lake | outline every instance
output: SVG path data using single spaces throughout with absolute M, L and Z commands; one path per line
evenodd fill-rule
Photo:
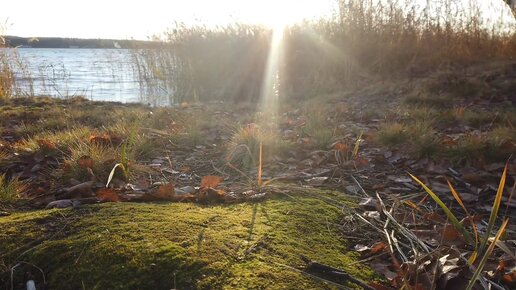
M 25 69 L 17 69 L 18 84 L 24 93 L 38 95 L 48 95 L 65 98 L 75 96 L 83 96 L 93 100 L 128 102 L 137 102 L 142 100 L 142 91 L 139 84 L 138 77 L 133 68 L 131 51 L 126 49 L 81 49 L 17 48 L 18 55 Z

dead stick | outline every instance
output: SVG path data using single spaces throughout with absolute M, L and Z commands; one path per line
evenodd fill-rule
M 366 283 L 351 276 L 342 270 L 310 260 L 310 259 L 304 256 L 301 256 L 301 259 L 308 265 L 308 269 L 313 271 L 325 273 L 331 275 L 333 275 L 343 279 L 351 281 L 353 283 L 358 285 L 367 290 L 375 290 L 374 288 L 366 284 Z
M 367 193 L 358 181 L 353 175 L 350 175 L 351 178 L 354 182 L 359 188 L 362 193 L 367 197 L 370 196 Z

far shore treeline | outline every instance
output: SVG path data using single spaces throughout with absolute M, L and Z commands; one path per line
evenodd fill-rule
M 151 41 L 133 40 L 102 39 L 88 39 L 70 38 L 48 37 L 29 37 L 7 36 L 2 36 L 5 40 L 5 45 L 8 47 L 19 47 L 42 48 L 100 48 L 104 49 L 115 48 L 155 48 L 159 46 L 158 42 Z

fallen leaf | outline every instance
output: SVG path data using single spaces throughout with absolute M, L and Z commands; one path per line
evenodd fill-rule
M 86 155 L 81 157 L 77 160 L 77 164 L 81 167 L 85 169 L 88 168 L 93 169 L 94 161 L 90 156 L 86 156 Z
M 356 156 L 353 162 L 355 166 L 360 168 L 361 167 L 365 167 L 369 165 L 369 160 L 368 160 L 364 158 Z
M 95 135 L 91 135 L 89 138 L 89 143 L 99 145 L 110 145 L 111 143 L 111 139 L 109 135 L 105 134 L 99 136 Z
M 516 286 L 516 271 L 512 271 L 512 272 L 505 274 L 502 277 L 503 282 L 509 286 L 514 287 L 512 286 Z
M 387 245 L 383 242 L 377 242 L 371 247 L 370 254 L 372 255 L 376 254 L 382 251 L 387 248 Z
M 344 143 L 340 142 L 336 143 L 333 147 L 335 151 L 336 150 L 342 152 L 342 153 L 346 153 L 350 152 L 350 149 L 348 145 Z
M 201 187 L 206 188 L 214 188 L 218 186 L 222 181 L 223 179 L 222 177 L 209 175 L 210 176 L 204 176 L 201 181 Z
M 97 198 L 104 202 L 116 202 L 120 201 L 120 198 L 114 189 L 110 188 L 100 188 L 96 193 Z
M 201 189 L 198 194 L 197 197 L 198 202 L 202 203 L 206 203 L 219 202 L 224 200 L 225 193 L 226 192 L 222 190 L 218 190 L 210 187 L 204 187 L 206 188 L 201 188 Z
M 453 225 L 448 224 L 444 226 L 443 233 L 443 239 L 446 241 L 453 241 L 459 238 L 461 235 L 459 232 Z
M 37 141 L 38 145 L 42 150 L 49 151 L 55 150 L 57 149 L 56 145 L 52 142 L 48 140 L 40 139 L 38 140 Z
M 157 189 L 152 195 L 157 198 L 162 199 L 170 200 L 174 199 L 175 195 L 174 186 L 172 183 L 166 183 L 168 184 L 163 184 L 158 187 Z

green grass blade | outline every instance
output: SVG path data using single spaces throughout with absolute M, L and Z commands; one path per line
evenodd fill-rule
M 504 231 L 506 226 L 507 226 L 509 220 L 507 218 L 503 223 L 493 241 L 490 245 L 485 253 L 482 258 L 467 287 L 466 290 L 471 290 L 475 284 L 478 278 L 483 270 L 488 259 L 494 249 L 494 248 Z
M 492 210 L 490 216 L 488 226 L 483 240 L 479 251 L 482 255 L 482 253 L 486 246 L 490 235 L 494 227 L 500 206 L 506 179 L 507 171 L 507 163 L 502 174 L 499 185 L 496 195 Z
M 409 173 L 410 177 L 423 187 L 423 188 L 442 209 L 445 213 L 447 217 L 451 222 L 456 229 L 461 233 L 467 242 L 474 246 L 475 243 L 471 235 L 459 221 L 456 217 L 451 211 L 434 192 L 415 176 Z
M 358 155 L 359 150 L 361 141 L 362 141 L 363 131 L 361 131 L 361 132 L 357 139 L 356 139 L 352 153 L 352 158 L 356 158 Z

